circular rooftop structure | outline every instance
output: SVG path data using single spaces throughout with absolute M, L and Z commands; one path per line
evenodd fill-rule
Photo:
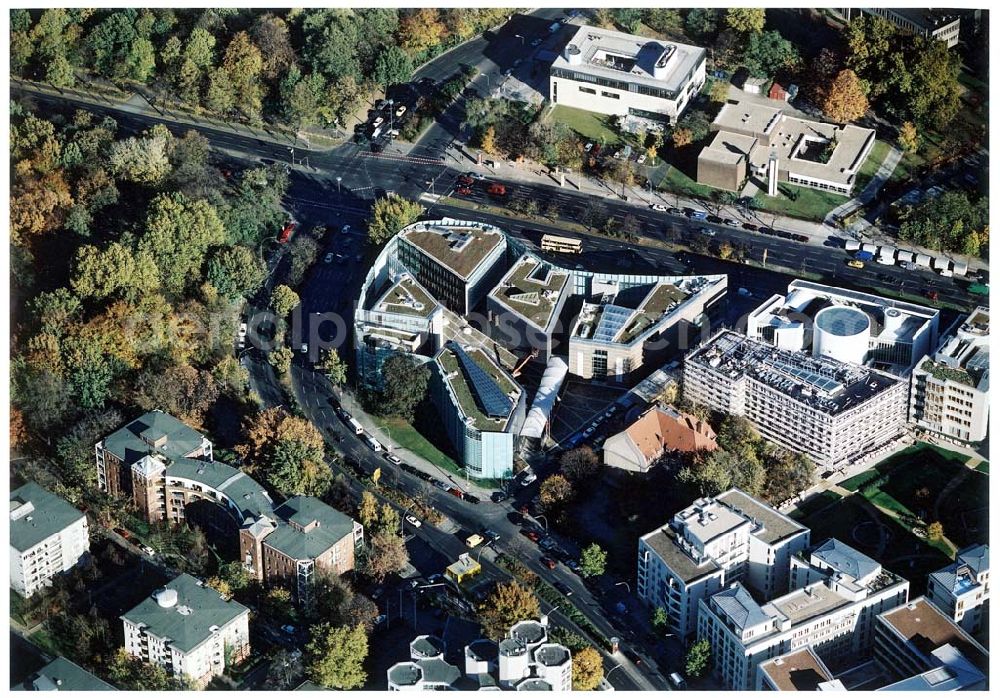
M 866 313 L 857 308 L 844 306 L 830 306 L 819 311 L 814 318 L 813 354 L 817 356 L 825 356 L 844 362 L 863 364 L 868 350 L 868 340 L 871 328 L 871 319 Z

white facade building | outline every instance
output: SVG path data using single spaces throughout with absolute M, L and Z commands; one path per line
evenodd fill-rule
M 670 524 L 640 537 L 638 549 L 638 594 L 643 601 L 652 607 L 665 608 L 672 631 L 683 638 L 695 633 L 699 603 L 732 582 L 741 579 L 766 599 L 787 591 L 789 559 L 809 545 L 809 529 L 737 489 L 732 489 L 713 498 L 701 499 L 675 515 Z
M 914 368 L 911 378 L 909 418 L 917 427 L 942 434 L 952 439 L 969 442 L 980 442 L 987 436 L 989 412 L 989 308 L 978 307 L 963 323 L 955 335 L 947 339 L 932 357 L 927 357 Z
M 233 600 L 226 601 L 219 593 L 188 574 L 182 574 L 122 616 L 126 650 L 132 655 L 147 662 L 161 666 L 171 675 L 187 677 L 196 687 L 203 687 L 215 676 L 221 675 L 228 664 L 240 662 L 249 655 L 249 609 Z
M 989 547 L 985 545 L 977 545 L 962 550 L 957 554 L 955 562 L 943 569 L 928 575 L 927 598 L 964 630 L 970 633 L 976 633 L 986 625 L 987 609 L 990 595 L 989 580 Z
M 89 530 L 85 514 L 32 481 L 10 493 L 10 586 L 21 596 L 28 598 L 41 588 L 50 584 L 52 577 L 73 568 L 89 550 Z
M 724 413 L 743 416 L 750 420 L 764 437 L 790 450 L 807 454 L 819 468 L 836 470 L 851 464 L 898 438 L 902 434 L 906 419 L 908 390 L 907 381 L 877 370 L 824 357 L 812 357 L 745 337 L 729 330 L 722 330 L 686 357 L 684 364 L 683 393 L 685 398 Z
M 591 26 L 583 25 L 577 32 L 551 66 L 549 99 L 552 103 L 604 114 L 637 117 L 665 123 L 675 124 L 687 105 L 705 83 L 706 50 L 695 46 L 655 40 Z
M 907 581 L 885 570 L 861 554 L 858 563 L 852 563 L 848 551 L 856 552 L 841 543 L 837 548 L 838 556 L 825 571 L 824 578 L 760 606 L 740 582 L 699 603 L 698 640 L 707 639 L 711 646 L 714 673 L 729 690 L 753 690 L 758 684 L 758 664 L 801 648 L 809 647 L 834 671 L 851 666 L 872 651 L 875 620 L 878 614 L 906 603 L 909 586 Z M 851 576 L 860 569 L 866 574 L 861 579 Z M 870 563 L 876 565 L 874 570 L 868 569 Z

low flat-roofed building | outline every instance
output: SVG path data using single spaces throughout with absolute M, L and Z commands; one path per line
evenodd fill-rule
M 10 587 L 23 597 L 28 598 L 45 586 L 51 585 L 52 577 L 72 569 L 89 553 L 89 529 L 86 515 L 64 500 L 33 482 L 29 482 L 10 492 L 9 500 L 10 536 Z
M 439 411 L 447 433 L 459 456 L 459 461 L 473 478 L 510 478 L 513 472 L 514 439 L 519 432 L 526 413 L 524 392 L 506 370 L 499 366 L 487 352 L 481 349 L 464 348 L 456 342 L 450 340 L 435 357 L 432 377 L 431 396 Z
M 59 656 L 27 677 L 24 681 L 11 687 L 11 691 L 117 691 L 115 687 L 99 678 L 66 658 Z
M 229 664 L 241 662 L 249 656 L 250 646 L 248 622 L 249 609 L 233 600 L 226 600 L 216 591 L 187 573 L 180 575 L 122 616 L 126 652 L 142 660 L 163 667 L 169 674 L 186 677 L 201 689 L 215 676 L 221 675 Z
M 758 666 L 757 682 L 755 690 L 794 691 L 814 691 L 821 690 L 821 684 L 832 682 L 834 678 L 826 666 L 810 647 L 806 646 L 775 658 L 762 662 Z
M 471 555 L 467 553 L 462 553 L 455 562 L 448 565 L 445 571 L 445 576 L 459 585 L 481 572 L 482 568 L 480 564 L 477 560 L 472 559 Z
M 809 353 L 815 356 L 825 356 L 841 361 L 874 366 L 898 374 L 906 374 L 931 350 L 937 340 L 940 313 L 937 309 L 860 292 L 797 279 L 791 282 L 785 295 L 776 294 L 765 301 L 747 316 L 746 335 L 785 350 Z
M 723 413 L 747 417 L 764 437 L 790 450 L 807 454 L 819 468 L 829 469 L 843 468 L 900 437 L 905 426 L 908 391 L 908 381 L 878 370 L 821 356 L 817 357 L 776 347 L 729 330 L 721 330 L 684 358 L 683 394 L 685 398 Z
M 841 14 L 850 21 L 852 14 L 860 12 L 880 16 L 888 20 L 905 32 L 942 41 L 950 48 L 955 46 L 959 42 L 961 21 L 960 9 L 905 8 L 899 7 L 881 7 L 879 8 L 849 8 L 840 10 Z
M 733 132 L 719 130 L 708 145 L 698 155 L 697 172 L 697 182 L 733 192 L 741 191 L 748 175 L 750 156 L 757 142 L 756 137 Z
M 661 361 L 669 344 L 669 335 L 678 331 L 682 323 L 697 324 L 707 309 L 726 293 L 726 276 L 717 275 L 700 277 L 663 277 L 639 284 L 627 284 L 618 278 L 594 279 L 590 291 L 570 332 L 569 341 L 569 371 L 585 379 L 604 379 L 615 382 L 624 382 L 647 361 Z
M 569 273 L 530 255 L 524 254 L 514 265 L 495 288 L 489 294 L 487 300 L 488 316 L 496 338 L 509 348 L 537 350 L 539 360 L 546 362 L 552 353 L 552 341 L 561 312 L 568 296 L 568 285 Z
M 737 489 L 731 489 L 713 498 L 700 499 L 676 514 L 669 524 L 640 537 L 638 549 L 638 595 L 648 606 L 665 608 L 671 629 L 683 638 L 695 632 L 699 602 L 736 580 L 743 580 L 765 599 L 784 592 L 788 589 L 787 572 L 790 558 L 809 544 L 809 529 Z
M 857 174 L 870 154 L 875 141 L 875 131 L 847 124 L 839 125 L 807 120 L 785 114 L 782 108 L 762 105 L 746 101 L 728 101 L 722 108 L 711 125 L 712 130 L 740 135 L 755 139 L 752 143 L 746 139 L 733 139 L 725 148 L 717 138 L 705 149 L 709 151 L 704 180 L 699 156 L 699 182 L 714 186 L 713 182 L 729 183 L 737 177 L 740 169 L 766 183 L 769 161 L 773 155 L 777 160 L 777 180 L 850 196 L 854 186 Z M 720 153 L 727 151 L 742 154 L 744 158 L 732 158 L 722 161 Z
M 711 451 L 717 448 L 715 432 L 707 422 L 691 415 L 679 412 L 670 406 L 661 407 L 657 406 L 648 410 L 622 431 L 608 438 L 602 446 L 604 465 L 634 472 L 647 472 L 664 454 L 673 452 L 692 453 L 699 451 Z
M 874 659 L 890 675 L 898 679 L 907 679 L 941 667 L 947 658 L 954 655 L 951 651 L 936 655 L 941 648 L 948 646 L 959 653 L 979 671 L 988 674 L 989 658 L 987 650 L 925 597 L 919 597 L 900 607 L 884 612 L 875 619 Z
M 955 562 L 941 570 L 930 574 L 928 578 L 927 598 L 967 632 L 976 633 L 986 626 L 989 598 L 989 547 L 985 545 L 974 545 L 959 551 L 956 556 Z
M 609 115 L 634 116 L 670 124 L 675 124 L 692 98 L 704 84 L 707 49 L 689 45 L 652 39 L 582 24 L 552 64 L 550 70 L 549 101 L 553 103 Z
M 909 419 L 918 427 L 964 442 L 978 442 L 986 438 L 988 432 L 989 400 L 989 308 L 979 307 L 965 319 L 954 335 L 947 337 L 936 352 L 918 362 L 911 375 Z

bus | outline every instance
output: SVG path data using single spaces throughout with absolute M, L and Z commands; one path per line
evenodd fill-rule
M 541 250 L 545 251 L 566 253 L 573 254 L 580 254 L 582 251 L 582 241 L 578 239 L 548 234 L 543 234 L 541 241 Z
M 362 426 L 355 418 L 352 417 L 348 419 L 348 425 L 354 429 L 356 435 L 360 436 L 364 434 L 364 430 Z

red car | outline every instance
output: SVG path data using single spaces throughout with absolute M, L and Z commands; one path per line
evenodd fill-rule
M 557 565 L 556 561 L 549 557 L 543 556 L 540 561 L 549 569 L 552 570 L 556 569 Z
M 472 189 L 467 186 L 462 186 L 456 189 L 456 193 L 460 195 L 472 195 Z
M 530 540 L 537 543 L 541 539 L 538 533 L 532 530 L 528 529 L 522 529 L 521 532 L 524 535 Z
M 937 291 L 931 290 L 926 292 L 926 295 L 928 299 L 933 301 L 937 301 L 939 297 L 939 293 Z
M 504 185 L 499 183 L 491 183 L 487 189 L 488 194 L 496 196 L 503 196 L 507 194 L 506 189 Z
M 458 184 L 467 186 L 473 184 L 474 181 L 473 178 L 467 175 L 462 175 L 457 180 Z
M 294 221 L 289 221 L 278 235 L 277 241 L 283 244 L 289 241 L 296 227 L 297 223 Z

